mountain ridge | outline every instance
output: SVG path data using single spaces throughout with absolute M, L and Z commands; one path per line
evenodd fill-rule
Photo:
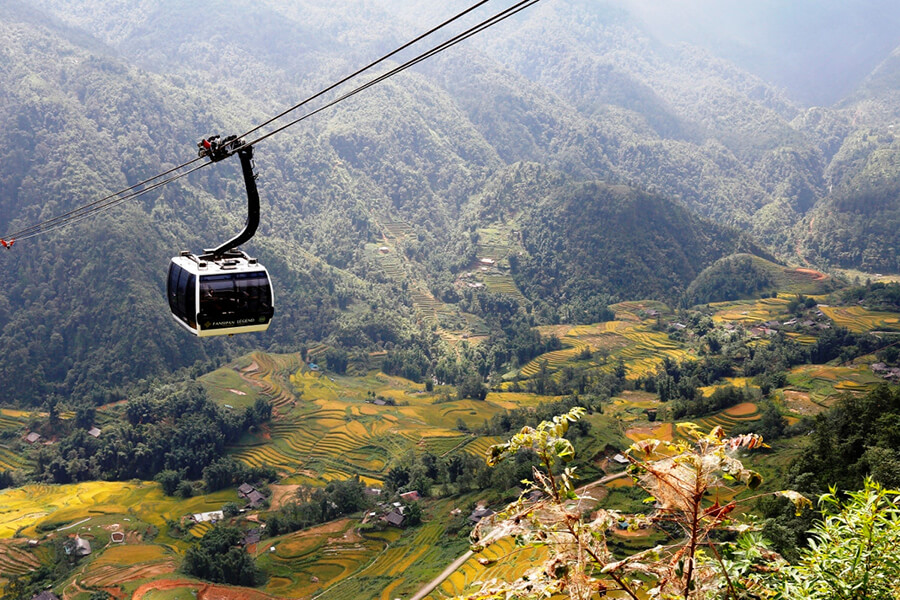
M 36 381 L 24 395 L 34 400 L 49 392 L 87 391 L 87 373 L 109 373 L 97 385 L 117 387 L 149 374 L 228 356 L 257 344 L 289 350 L 309 341 L 354 340 L 366 351 L 422 335 L 408 277 L 441 296 L 478 247 L 472 233 L 505 213 L 502 204 L 530 201 L 523 240 L 547 239 L 566 251 L 567 238 L 594 239 L 598 214 L 571 219 L 562 197 L 597 181 L 630 188 L 671 213 L 696 234 L 735 226 L 769 244 L 778 255 L 828 263 L 890 267 L 887 262 L 845 253 L 874 218 L 864 212 L 819 236 L 831 213 L 839 221 L 859 203 L 838 201 L 873 182 L 887 182 L 896 170 L 892 133 L 853 124 L 848 108 L 804 109 L 782 98 L 773 87 L 702 50 L 661 45 L 622 13 L 599 3 L 546 5 L 363 94 L 267 143 L 256 154 L 265 214 L 257 237 L 247 249 L 275 267 L 278 314 L 269 336 L 202 344 L 177 338 L 156 319 L 164 310 L 160 275 L 169 256 L 232 235 L 243 219 L 243 194 L 236 167 L 226 161 L 139 200 L 98 226 L 89 222 L 6 252 L 0 297 L 0 348 L 5 353 L 3 382 L 14 385 L 25 368 Z M 333 12 L 233 2 L 215 19 L 202 19 L 211 2 L 165 16 L 165 7 L 143 2 L 135 10 L 88 0 L 44 1 L 23 19 L 8 11 L 0 25 L 7 40 L 0 91 L 12 101 L 0 109 L 0 120 L 10 142 L 0 155 L 0 226 L 7 231 L 68 210 L 189 158 L 199 137 L 241 131 L 301 97 L 360 57 L 407 33 L 409 23 L 386 22 L 385 37 L 377 37 L 366 19 L 389 13 L 383 4 L 339 18 L 351 3 L 335 4 Z M 587 251 L 561 288 L 537 282 L 555 260 L 533 244 L 524 263 L 532 275 L 517 274 L 526 303 L 543 302 L 542 320 L 564 318 L 553 303 L 582 302 L 589 294 L 677 296 L 703 267 L 738 248 L 769 254 L 744 236 L 728 233 L 730 252 L 717 241 L 714 253 L 696 242 L 681 262 L 691 266 L 660 276 L 640 258 L 637 241 L 605 245 L 603 262 Z M 402 223 L 405 268 L 395 279 L 373 271 L 374 251 L 388 233 L 379 223 Z M 102 349 L 114 346 L 109 330 L 163 332 L 143 365 L 120 366 L 138 351 L 135 345 L 104 359 Z M 541 163 L 543 183 L 526 177 L 507 199 L 491 190 L 495 176 L 522 161 Z M 657 235 L 642 252 L 665 264 L 665 218 L 642 230 L 635 217 L 627 230 Z M 591 276 L 632 261 L 643 287 L 616 276 L 622 289 Z M 228 23 L 262 24 L 268 39 L 228 38 Z M 886 187 L 881 222 L 888 240 L 897 197 Z M 90 345 L 72 355 L 49 340 L 55 333 Z M 71 328 L 51 315 L 80 314 Z M 703 225 L 672 202 L 715 222 Z M 373 338 L 366 324 L 391 323 Z M 122 275 L 115 261 L 142 266 Z M 298 246 L 321 260 L 295 259 Z M 358 34 L 361 43 L 346 53 L 339 51 Z M 293 39 L 319 26 L 318 38 Z M 91 311 L 81 296 L 103 300 Z M 252 56 L 264 42 L 267 54 Z M 543 62 L 528 62 L 535 51 Z

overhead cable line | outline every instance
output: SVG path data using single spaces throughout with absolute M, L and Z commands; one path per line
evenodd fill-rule
M 164 184 L 179 178 L 184 175 L 176 176 L 148 186 L 151 182 L 167 176 L 200 160 L 202 160 L 198 157 L 168 170 L 87 204 L 78 207 L 60 215 L 45 220 L 15 232 L 8 237 L 12 240 L 24 240 L 82 219 L 116 205 L 121 202 L 141 195 Z M 205 164 L 188 172 L 188 174 L 206 165 Z
M 207 162 L 181 173 L 177 172 L 202 159 L 198 157 L 126 188 L 52 218 L 39 222 L 15 232 L 0 241 L 8 249 L 15 241 L 28 239 L 72 224 L 142 195 L 212 164 Z M 456 35 L 364 84 L 314 110 L 248 142 L 235 146 L 233 152 L 256 144 L 385 80 L 447 49 L 535 4 L 541 0 L 521 0 L 510 7 Z M 480 7 L 491 0 L 481 0 L 470 7 L 383 56 L 248 131 L 238 138 L 244 138 L 355 78 Z
M 126 201 L 133 199 L 193 173 L 212 164 L 211 162 L 205 162 L 193 168 L 156 182 L 141 189 L 128 188 L 123 191 L 134 190 L 127 194 L 118 196 L 112 195 L 106 197 L 107 202 L 96 205 L 91 211 L 83 211 L 76 209 L 66 214 L 71 215 L 63 219 L 59 218 L 49 219 L 33 226 L 36 230 L 28 233 L 11 236 L 12 241 L 26 240 L 51 231 L 65 227 L 92 216 L 98 213 L 114 207 Z M 191 164 L 199 158 L 167 172 L 167 174 Z M 146 181 L 150 181 L 160 178 L 164 174 L 160 174 Z M 11 242 L 6 242 L 11 246 Z
M 355 95 L 439 53 L 500 22 L 537 3 L 542 0 L 520 0 L 518 3 L 462 33 L 458 34 L 450 39 L 370 81 L 314 110 L 279 127 L 261 136 L 250 142 L 246 142 L 238 148 L 251 146 L 270 137 Z
M 237 138 L 244 138 L 312 101 L 374 67 L 436 32 L 490 1 L 491 0 L 481 0 L 472 6 L 417 37 L 376 60 L 350 74 L 299 103 L 285 110 L 241 135 Z

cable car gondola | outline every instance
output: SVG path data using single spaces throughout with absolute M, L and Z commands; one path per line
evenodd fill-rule
M 193 334 L 201 337 L 263 331 L 267 329 L 275 312 L 271 282 L 267 270 L 256 260 L 236 247 L 253 237 L 259 222 L 259 199 L 252 162 L 252 147 L 233 136 L 220 141 L 217 135 L 199 143 L 201 157 L 208 156 L 215 162 L 236 152 L 240 158 L 248 199 L 248 219 L 244 230 L 232 239 L 216 248 L 207 250 L 198 256 L 186 251 L 171 259 L 167 283 L 167 295 L 171 312 L 176 322 Z

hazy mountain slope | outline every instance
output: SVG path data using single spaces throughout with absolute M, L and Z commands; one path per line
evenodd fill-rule
M 900 46 L 897 46 L 868 76 L 861 84 L 858 89 L 845 100 L 842 105 L 854 111 L 854 117 L 857 122 L 879 125 L 892 125 L 900 118 Z
M 511 222 L 518 232 L 521 249 L 510 261 L 514 278 L 524 294 L 533 300 L 559 307 L 567 306 L 574 314 L 598 298 L 656 298 L 674 301 L 700 271 L 721 257 L 736 251 L 748 251 L 763 256 L 768 255 L 742 233 L 698 217 L 676 203 L 654 194 L 599 182 L 575 182 L 539 165 L 524 163 L 511 166 L 489 182 L 473 206 L 481 222 Z
M 837 157 L 846 161 L 831 195 L 816 205 L 798 227 L 797 234 L 798 244 L 810 259 L 843 267 L 853 267 L 865 270 L 895 273 L 900 272 L 900 140 L 890 129 L 861 131 L 848 138 Z
M 577 147 L 599 146 L 602 170 L 594 170 L 595 176 L 636 183 L 665 195 L 681 199 L 692 208 L 717 221 L 750 229 L 778 242 L 771 228 L 782 234 L 813 203 L 824 194 L 820 175 L 825 164 L 815 132 L 798 129 L 792 121 L 801 111 L 764 82 L 694 47 L 668 47 L 653 39 L 623 10 L 601 2 L 561 2 L 538 5 L 517 24 L 503 28 L 487 42 L 489 57 L 563 100 L 580 114 L 587 140 L 570 145 Z M 458 100 L 472 112 L 481 110 L 485 103 L 464 91 L 489 85 L 488 76 L 462 71 L 453 74 L 452 68 L 439 70 L 447 79 L 476 80 L 477 84 L 464 85 Z M 782 189 L 767 181 L 785 177 L 804 182 L 801 189 Z M 523 82 L 513 82 L 506 89 L 529 89 Z
M 611 3 L 568 0 L 538 5 L 419 68 L 457 104 L 504 161 L 539 160 L 586 179 L 599 178 L 636 183 L 682 199 L 700 212 L 721 222 L 749 227 L 756 212 L 774 199 L 755 183 L 759 161 L 763 167 L 792 168 L 777 162 L 784 146 L 799 154 L 815 152 L 816 145 L 789 124 L 799 110 L 763 82 L 697 49 L 667 47 L 653 40 L 636 20 Z M 202 3 L 190 9 L 167 2 L 156 5 L 142 3 L 139 10 L 90 0 L 43 0 L 42 5 L 72 24 L 103 32 L 107 42 L 145 68 L 180 75 L 191 81 L 251 93 L 260 106 L 275 108 L 315 90 L 317 85 L 348 72 L 466 5 L 460 1 L 439 9 L 422 2 L 374 2 L 361 9 L 350 1 L 331 3 L 328 13 L 312 2 L 249 4 L 236 0 L 223 3 Z M 788 212 L 781 221 L 793 223 L 794 216 Z M 231 34 L 243 30 L 254 30 L 254 35 Z
M 504 25 L 257 146 L 256 158 L 264 211 L 260 232 L 247 248 L 269 266 L 276 281 L 277 317 L 267 335 L 199 343 L 168 324 L 162 288 L 167 258 L 182 248 L 198 249 L 231 235 L 244 223 L 244 194 L 235 160 L 218 164 L 101 218 L 0 255 L 0 386 L 19 386 L 23 400 L 113 386 L 258 344 L 291 349 L 309 341 L 327 340 L 368 350 L 403 341 L 416 330 L 409 285 L 448 285 L 475 248 L 472 232 L 515 202 L 527 252 L 517 276 L 528 301 L 565 304 L 594 294 L 676 296 L 705 265 L 750 243 L 687 212 L 682 204 L 720 223 L 740 225 L 787 253 L 803 245 L 789 235 L 827 219 L 807 220 L 831 184 L 850 195 L 878 172 L 880 142 L 864 136 L 848 110 L 806 111 L 787 102 L 763 82 L 695 48 L 663 46 L 627 15 L 603 2 L 562 0 L 540 4 Z M 97 0 L 40 0 L 25 6 L 13 0 L 0 8 L 0 97 L 0 123 L 8 141 L 0 152 L 0 230 L 5 232 L 71 208 L 192 158 L 197 140 L 209 134 L 241 132 L 358 67 L 463 5 L 338 1 L 332 3 L 227 1 L 110 3 Z M 395 277 L 373 267 L 371 252 L 395 221 L 409 227 L 403 266 Z M 495 193 L 495 182 L 518 160 L 539 163 L 545 179 L 525 179 L 512 195 Z
M 280 198 L 278 194 L 301 186 L 277 181 L 287 168 L 277 167 L 263 155 L 257 163 L 266 215 L 259 237 L 247 246 L 269 266 L 275 277 L 279 319 L 267 335 L 201 342 L 179 331 L 169 319 L 164 298 L 164 276 L 169 257 L 184 247 L 198 249 L 239 231 L 244 219 L 245 197 L 236 164 L 223 164 L 81 224 L 34 240 L 21 241 L 1 257 L 0 346 L 0 386 L 15 391 L 7 400 L 35 401 L 53 392 L 86 394 L 94 389 L 110 388 L 226 353 L 230 347 L 283 344 L 295 347 L 306 339 L 321 340 L 342 328 L 337 306 L 359 304 L 354 323 L 388 309 L 375 320 L 391 323 L 397 340 L 404 325 L 402 302 L 380 303 L 390 294 L 309 256 L 296 260 L 283 251 L 297 236 L 315 250 L 317 235 L 283 225 L 301 221 L 294 197 Z M 0 93 L 11 101 L 0 107 L 0 119 L 9 143 L 3 155 L 0 225 L 5 230 L 60 213 L 189 158 L 200 131 L 223 129 L 220 119 L 207 113 L 228 99 L 136 71 L 114 58 L 101 58 L 62 30 L 10 19 L 0 22 L 0 33 L 13 42 L 4 49 L 9 57 Z M 348 206 L 327 219 L 335 232 L 322 255 L 336 263 L 349 260 L 340 253 L 353 252 L 367 226 L 369 203 L 357 214 Z M 327 199 L 352 184 L 339 180 L 319 185 L 309 202 L 328 207 Z M 333 162 L 333 157 L 307 137 L 303 165 Z M 362 344 L 376 342 L 360 334 L 355 336 Z M 276 207 L 291 214 L 278 221 Z M 341 248 L 333 257 L 326 249 Z
M 742 0 L 685 0 L 675 3 L 658 0 L 628 0 L 624 5 L 647 22 L 653 32 L 669 43 L 685 42 L 703 47 L 782 88 L 799 102 L 822 106 L 831 105 L 850 92 L 898 41 L 897 33 L 900 28 L 900 6 L 892 0 L 867 0 L 852 3 L 841 0 L 807 0 L 746 2 Z
M 830 193 L 813 207 L 796 227 L 795 236 L 798 249 L 810 260 L 843 267 L 861 268 L 869 271 L 900 272 L 900 150 L 900 139 L 895 127 L 900 117 L 900 46 L 876 68 L 855 93 L 843 102 L 838 113 L 850 126 L 824 171 Z

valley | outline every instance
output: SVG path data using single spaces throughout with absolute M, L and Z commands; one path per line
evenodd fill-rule
M 227 446 L 227 456 L 249 467 L 274 468 L 274 480 L 264 485 L 266 503 L 223 519 L 248 535 L 244 547 L 267 578 L 262 586 L 242 597 L 300 598 L 409 597 L 467 549 L 465 518 L 476 504 L 495 507 L 519 493 L 510 487 L 466 488 L 442 475 L 424 479 L 427 490 L 420 490 L 421 524 L 405 528 L 377 525 L 386 513 L 372 501 L 364 511 L 290 533 L 271 536 L 260 528 L 303 487 L 357 479 L 364 487 L 382 490 L 396 468 L 423 454 L 446 465 L 458 454 L 481 460 L 490 445 L 504 440 L 506 435 L 493 435 L 489 425 L 514 412 L 580 396 L 589 410 L 587 432 L 576 440 L 584 482 L 622 470 L 612 458 L 634 442 L 652 438 L 672 440 L 679 435 L 673 419 L 674 401 L 660 402 L 660 392 L 643 390 L 669 366 L 729 356 L 731 364 L 742 364 L 741 352 L 771 344 L 772 337 L 811 348 L 831 326 L 859 332 L 892 328 L 900 314 L 832 304 L 838 294 L 811 296 L 820 308 L 815 327 L 791 331 L 790 304 L 796 293 L 770 298 L 715 302 L 685 312 L 656 301 L 629 301 L 610 306 L 616 319 L 590 325 L 538 327 L 541 337 L 557 337 L 559 349 L 545 352 L 505 375 L 482 400 L 460 399 L 454 386 L 421 383 L 352 365 L 346 369 L 359 375 L 339 374 L 326 369 L 324 344 L 308 348 L 303 355 L 253 352 L 198 378 L 207 396 L 224 412 L 246 409 L 262 399 L 272 405 L 271 418 Z M 92 553 L 78 560 L 59 588 L 66 599 L 87 599 L 90 590 L 105 590 L 115 597 L 166 598 L 164 590 L 194 590 L 201 598 L 230 589 L 185 577 L 179 570 L 184 554 L 212 525 L 189 517 L 247 503 L 233 486 L 211 494 L 195 486 L 194 497 L 167 496 L 156 481 L 96 481 L 63 485 L 29 484 L 0 492 L 1 570 L 7 578 L 59 560 L 57 547 L 74 536 L 89 541 Z M 800 364 L 789 368 L 782 386 L 762 394 L 763 381 L 745 366 L 696 390 L 708 399 L 724 388 L 743 390 L 745 401 L 690 419 L 705 430 L 713 427 L 755 429 L 763 417 L 762 398 L 769 396 L 789 426 L 826 410 L 843 393 L 862 394 L 884 381 L 872 371 L 873 354 L 819 364 Z M 435 599 L 464 593 L 472 582 L 492 577 L 511 578 L 535 558 L 506 539 L 491 545 L 467 560 L 427 597 Z M 30 426 L 49 417 L 44 413 L 3 409 L 4 469 L 23 472 L 35 464 L 36 448 L 22 441 Z M 791 437 L 773 439 L 773 452 L 752 461 L 777 484 L 801 440 Z M 593 493 L 602 505 L 626 508 L 634 504 L 624 472 Z M 125 417 L 122 402 L 99 407 L 95 422 L 104 433 Z M 783 280 L 812 287 L 824 281 L 819 273 L 799 269 Z M 602 374 L 620 379 L 611 396 L 598 395 L 591 381 Z M 653 542 L 653 537 L 612 534 L 630 549 Z M 709 339 L 734 340 L 729 349 L 710 353 Z M 484 343 L 473 331 L 456 342 L 463 348 Z M 355 359 L 371 366 L 378 356 Z
M 864 569 L 841 570 L 862 538 L 900 546 L 900 519 L 882 539 L 851 532 L 843 511 L 864 493 L 856 514 L 900 490 L 900 59 L 893 4 L 717 7 L 717 15 L 676 34 L 642 3 L 599 0 L 530 0 L 499 20 L 484 20 L 504 3 L 407 0 L 226 0 L 196 3 L 86 0 L 8 0 L 0 4 L 0 243 L 0 600 L 241 600 L 437 600 L 473 596 L 486 581 L 552 597 L 631 597 L 627 580 L 669 585 L 666 597 L 781 597 L 832 600 L 831 586 L 882 586 L 880 597 L 898 597 L 900 576 L 892 551 L 871 550 Z M 252 142 L 261 206 L 259 229 L 241 248 L 269 271 L 276 314 L 266 332 L 198 339 L 172 323 L 165 270 L 172 256 L 215 244 L 241 228 L 246 200 L 236 160 L 196 152 L 211 136 L 241 134 Z M 771 57 L 793 44 L 803 46 L 804 73 L 840 73 L 841 80 L 797 78 L 792 56 Z M 688 510 L 647 483 L 693 481 Z M 769 26 L 728 41 L 744 14 L 765 14 Z M 594 555 L 561 554 L 578 528 Z M 842 533 L 812 547 L 810 530 L 838 524 Z M 710 461 L 720 467 L 709 481 L 702 472 Z M 859 39 L 860 48 L 840 48 L 840 39 Z

